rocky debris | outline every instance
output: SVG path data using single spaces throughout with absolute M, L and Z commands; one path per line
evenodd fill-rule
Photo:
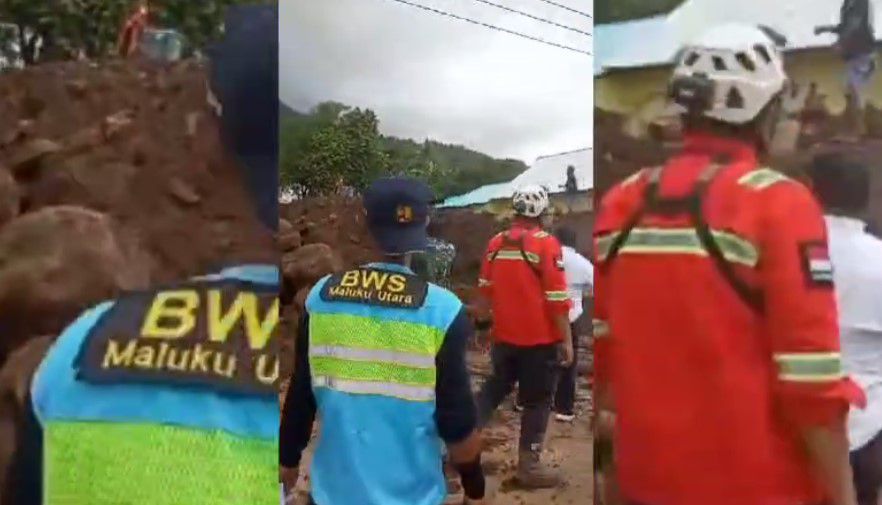
M 21 196 L 20 191 L 16 182 L 10 173 L 2 167 L 0 167 L 0 227 L 19 214 L 21 203 Z
M 125 235 L 111 218 L 98 212 L 80 207 L 61 206 L 45 208 L 19 217 L 4 226 L 0 235 L 0 307 L 2 334 L 0 341 L 0 363 L 8 352 L 32 335 L 60 333 L 84 308 L 117 295 L 122 290 L 143 289 L 150 285 L 150 258 L 131 235 Z
M 282 261 L 282 266 L 285 278 L 291 282 L 295 287 L 303 287 L 312 285 L 328 273 L 342 269 L 342 261 L 332 248 L 325 244 L 310 244 L 301 247 L 283 256 Z
M 190 126 L 205 101 L 203 65 L 187 61 L 162 68 L 130 61 L 110 61 L 101 63 L 69 62 L 42 65 L 0 75 L 0 220 L 0 364 L 12 348 L 40 335 L 55 334 L 91 305 L 117 295 L 120 290 L 147 287 L 147 283 L 166 284 L 213 271 L 226 264 L 279 261 L 272 233 L 258 223 L 235 161 L 227 159 L 213 129 Z M 167 84 L 155 86 L 159 73 Z M 162 100 L 164 107 L 151 107 Z
M 40 163 L 46 156 L 61 151 L 62 146 L 55 142 L 42 138 L 29 141 L 18 149 L 8 162 L 8 165 L 16 175 L 21 175 L 26 174 L 39 167 Z
M 192 186 L 178 177 L 173 177 L 169 182 L 168 191 L 177 201 L 186 205 L 197 205 L 202 199 Z

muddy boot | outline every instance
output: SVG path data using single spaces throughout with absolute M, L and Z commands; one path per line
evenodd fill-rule
M 519 484 L 523 487 L 529 489 L 537 489 L 554 488 L 562 485 L 562 477 L 560 472 L 549 467 L 541 462 L 540 458 L 541 450 L 522 450 L 519 454 L 519 459 L 517 473 L 516 477 Z

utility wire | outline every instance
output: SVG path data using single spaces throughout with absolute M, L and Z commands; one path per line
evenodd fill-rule
M 560 44 L 522 33 L 486 23 L 440 10 L 434 8 L 404 0 L 393 0 L 393 1 L 445 16 L 488 28 L 513 35 L 544 44 L 562 49 L 586 55 L 591 56 L 591 52 L 573 47 Z
M 592 34 L 567 25 L 562 24 L 525 12 L 502 5 L 486 0 L 474 0 L 477 2 L 492 6 L 497 8 L 542 22 L 551 25 L 588 36 L 592 36 Z
M 592 15 L 582 11 L 577 10 L 565 5 L 560 4 L 550 0 L 539 0 L 546 3 L 580 15 L 584 16 L 588 18 L 593 19 Z

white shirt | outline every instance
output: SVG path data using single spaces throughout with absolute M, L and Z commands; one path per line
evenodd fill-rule
M 850 448 L 853 452 L 870 442 L 882 429 L 882 242 L 865 232 L 865 223 L 855 219 L 833 216 L 826 216 L 839 312 L 844 368 L 866 392 L 868 402 L 865 410 L 852 408 L 848 422 Z
M 583 312 L 583 306 L 582 301 L 585 294 L 589 294 L 593 291 L 594 273 L 594 268 L 591 262 L 572 248 L 567 246 L 562 246 L 562 257 L 565 273 L 568 293 L 573 305 L 569 312 L 569 319 L 571 323 L 576 321 L 580 317 Z

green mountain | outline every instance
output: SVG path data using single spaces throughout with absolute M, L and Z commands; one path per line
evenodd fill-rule
M 281 111 L 280 140 L 280 175 L 283 186 L 291 188 L 300 196 L 312 196 L 330 193 L 344 185 L 361 190 L 378 177 L 393 175 L 407 175 L 423 179 L 433 188 L 437 199 L 465 193 L 484 185 L 508 181 L 528 168 L 522 161 L 508 159 L 500 160 L 460 145 L 451 145 L 427 139 L 422 142 L 379 134 L 379 120 L 372 110 L 356 108 L 334 102 L 325 102 L 306 113 L 285 108 Z

